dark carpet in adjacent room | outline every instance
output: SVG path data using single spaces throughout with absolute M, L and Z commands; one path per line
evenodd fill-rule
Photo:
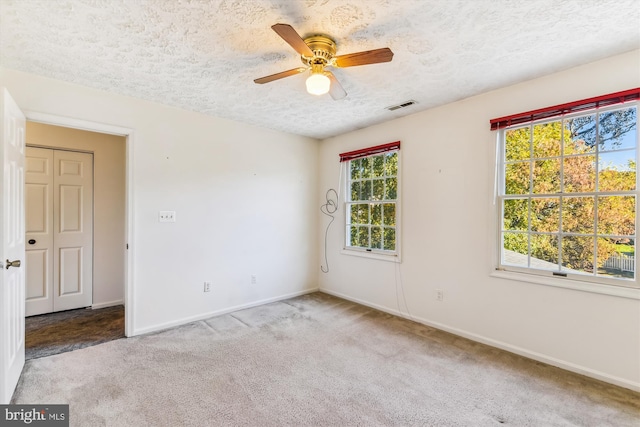
M 79 349 L 110 341 L 124 337 L 124 307 L 120 305 L 101 309 L 80 309 L 27 317 L 25 323 L 25 356 L 26 360 L 34 359 Z

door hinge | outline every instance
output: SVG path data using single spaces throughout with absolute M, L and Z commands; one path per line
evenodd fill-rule
M 127 242 L 126 247 L 127 251 L 129 249 L 129 245 Z

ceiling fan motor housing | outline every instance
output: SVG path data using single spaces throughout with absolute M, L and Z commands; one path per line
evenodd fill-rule
M 310 57 L 302 55 L 301 59 L 303 63 L 309 66 L 318 65 L 324 66 L 330 63 L 336 52 L 336 43 L 328 37 L 319 35 L 306 38 L 304 41 L 314 53 L 314 57 Z

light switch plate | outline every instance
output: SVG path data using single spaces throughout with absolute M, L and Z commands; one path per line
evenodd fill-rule
M 174 211 L 159 211 L 159 222 L 176 222 L 176 212 Z

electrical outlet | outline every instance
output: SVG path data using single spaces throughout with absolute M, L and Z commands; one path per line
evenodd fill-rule
M 211 290 L 211 282 L 204 282 L 204 292 L 210 292 Z
M 444 295 L 443 290 L 439 289 L 436 289 L 436 300 L 439 301 L 443 301 L 444 299 Z
M 176 212 L 174 211 L 159 211 L 159 222 L 176 222 Z
M 256 274 L 252 274 L 250 277 L 250 283 L 253 285 L 257 284 L 257 276 Z

